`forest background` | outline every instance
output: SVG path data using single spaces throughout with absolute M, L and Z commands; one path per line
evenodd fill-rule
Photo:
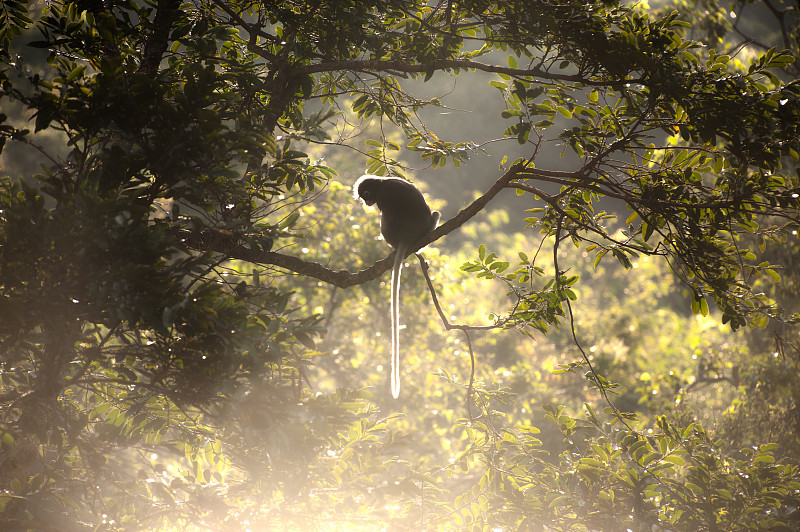
M 259 2 L 208 0 L 33 2 L 6 0 L 0 8 L 0 165 L 0 529 L 13 530 L 797 530 L 800 525 L 800 410 L 798 306 L 800 105 L 798 10 L 789 2 L 440 1 Z M 440 227 L 425 240 L 426 275 L 413 255 L 408 258 L 402 286 L 402 389 L 399 401 L 388 393 L 390 248 L 379 237 L 379 214 L 353 200 L 350 186 L 363 173 L 408 177 L 443 215 Z

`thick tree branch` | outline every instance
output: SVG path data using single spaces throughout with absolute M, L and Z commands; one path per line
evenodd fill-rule
M 394 260 L 394 252 L 367 268 L 354 273 L 346 270 L 334 271 L 320 264 L 284 254 L 251 249 L 231 241 L 230 235 L 217 235 L 213 229 L 206 229 L 202 232 L 180 231 L 180 236 L 188 247 L 198 251 L 210 251 L 223 254 L 231 258 L 266 265 L 272 265 L 302 275 L 314 278 L 340 288 L 346 288 L 364 283 L 376 279 L 391 268 Z M 428 244 L 457 229 L 484 209 L 489 202 L 514 178 L 523 170 L 524 165 L 515 165 L 499 178 L 485 193 L 422 239 L 413 249 L 409 249 L 409 255 Z
M 538 77 L 544 79 L 556 81 L 577 82 L 589 85 L 604 85 L 622 83 L 642 83 L 642 79 L 624 79 L 612 81 L 594 81 L 581 75 L 553 73 L 539 68 L 524 69 L 488 64 L 466 59 L 438 59 L 426 64 L 416 63 L 400 60 L 343 60 L 329 61 L 296 67 L 293 73 L 298 76 L 321 72 L 340 71 L 360 71 L 364 72 L 387 71 L 410 73 L 425 73 L 433 70 L 458 69 L 473 69 L 485 72 L 506 74 L 515 77 Z
M 341 60 L 329 61 L 302 66 L 297 69 L 298 74 L 311 74 L 311 73 L 343 70 L 362 71 L 382 71 L 389 70 L 410 73 L 423 73 L 432 70 L 439 70 L 453 68 L 473 69 L 493 73 L 501 73 L 513 76 L 536 76 L 567 81 L 585 81 L 583 77 L 577 75 L 561 74 L 553 74 L 540 69 L 521 69 L 489 64 L 463 59 L 437 59 L 428 64 L 413 63 L 402 60 L 374 60 Z
M 170 31 L 175 18 L 176 11 L 180 5 L 180 0 L 159 0 L 157 6 L 157 11 L 153 23 L 153 30 L 145 44 L 139 69 L 139 72 L 147 74 L 151 76 L 155 74 L 161 61 L 162 56 L 167 49 Z

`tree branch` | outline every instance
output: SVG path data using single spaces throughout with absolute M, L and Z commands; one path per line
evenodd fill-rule
M 138 71 L 151 76 L 155 74 L 161 61 L 162 55 L 166 51 L 169 38 L 170 30 L 175 19 L 175 14 L 180 5 L 180 0 L 159 0 L 157 6 L 157 11 L 153 23 L 153 31 L 147 39 L 145 43 L 142 55 L 142 59 Z
M 410 73 L 425 73 L 434 70 L 440 70 L 457 68 L 466 69 L 472 69 L 492 73 L 499 73 L 517 77 L 526 77 L 530 76 L 557 81 L 578 82 L 591 85 L 604 85 L 612 83 L 631 82 L 641 83 L 641 80 L 624 80 L 596 82 L 580 75 L 552 73 L 539 68 L 524 69 L 488 64 L 466 59 L 437 59 L 427 64 L 412 63 L 402 60 L 374 60 L 337 60 L 299 66 L 294 70 L 294 74 L 298 76 L 321 72 L 338 71 L 342 70 L 371 72 L 376 71 L 392 71 Z
M 231 258 L 264 265 L 271 265 L 302 275 L 314 278 L 340 288 L 346 288 L 364 283 L 376 279 L 391 268 L 394 260 L 394 252 L 367 268 L 354 273 L 346 270 L 334 271 L 320 264 L 308 261 L 292 256 L 270 251 L 254 250 L 232 241 L 229 235 L 213 229 L 206 229 L 201 232 L 194 232 L 187 230 L 178 230 L 178 235 L 188 247 L 197 251 L 209 251 L 221 253 Z M 457 214 L 424 237 L 419 243 L 408 250 L 409 255 L 428 244 L 457 229 L 484 209 L 489 202 L 514 178 L 524 169 L 522 164 L 514 166 L 499 178 L 486 192 Z

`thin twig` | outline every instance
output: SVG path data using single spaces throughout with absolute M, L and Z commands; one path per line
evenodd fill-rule
M 470 378 L 467 392 L 466 403 L 468 415 L 470 422 L 474 422 L 474 417 L 472 411 L 472 396 L 474 391 L 473 384 L 474 386 L 475 366 L 475 359 L 469 331 L 467 328 L 462 329 L 466 338 L 469 352 L 471 365 Z
M 474 353 L 469 330 L 490 330 L 504 326 L 507 320 L 484 326 L 477 325 L 457 324 L 450 323 L 443 312 L 428 272 L 428 266 L 422 254 L 417 251 L 416 255 L 421 265 L 422 271 L 432 297 L 435 309 L 439 315 L 446 330 L 451 330 L 455 329 L 463 331 L 466 337 L 470 358 L 471 366 L 470 377 L 466 399 L 467 405 L 468 416 L 471 422 L 475 421 L 472 411 L 472 396 L 474 392 L 475 360 Z
M 621 413 L 609 399 L 604 385 L 602 384 L 601 377 L 596 371 L 577 337 L 573 314 L 569 300 L 565 294 L 564 299 L 569 315 L 572 336 L 575 344 L 590 369 L 596 385 L 600 390 L 605 400 L 613 410 L 616 416 L 629 430 L 634 431 L 624 420 Z M 558 254 L 558 250 L 561 238 L 562 223 L 565 215 L 558 216 L 555 234 L 555 243 L 553 249 L 553 257 L 555 272 L 555 290 L 560 298 L 561 288 L 561 272 L 559 267 Z

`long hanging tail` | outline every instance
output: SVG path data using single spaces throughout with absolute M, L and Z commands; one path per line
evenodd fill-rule
M 400 244 L 397 248 L 392 272 L 391 287 L 392 350 L 391 373 L 391 389 L 394 399 L 398 398 L 400 389 L 400 364 L 399 341 L 399 311 L 400 303 L 399 290 L 402 267 L 407 247 L 406 245 Z

